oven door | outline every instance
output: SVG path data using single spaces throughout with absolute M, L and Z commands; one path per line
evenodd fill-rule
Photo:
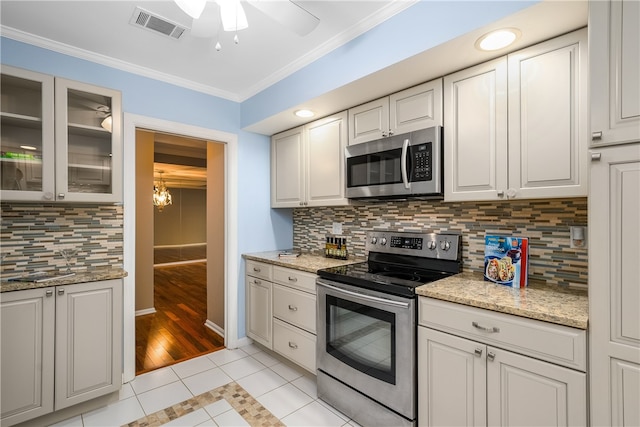
M 319 370 L 409 419 L 415 419 L 416 397 L 415 299 L 404 298 L 364 289 L 324 279 L 317 279 L 317 366 Z

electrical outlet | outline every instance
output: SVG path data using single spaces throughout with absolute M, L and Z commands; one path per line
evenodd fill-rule
M 570 248 L 587 248 L 587 226 L 570 226 Z

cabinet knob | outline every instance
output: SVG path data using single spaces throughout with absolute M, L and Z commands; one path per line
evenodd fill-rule
M 592 154 L 591 152 L 591 160 L 594 161 L 600 161 L 601 159 L 601 153 L 597 152 L 593 152 Z
M 58 197 L 57 195 L 58 200 L 64 200 L 65 196 L 65 193 L 58 193 Z
M 504 198 L 505 192 L 502 190 L 501 190 L 497 192 L 497 196 L 502 198 L 503 196 Z
M 594 131 L 596 132 L 592 132 L 592 140 L 601 140 L 603 135 L 603 132 L 601 131 Z
M 390 131 L 389 129 L 388 136 L 390 136 L 394 135 L 394 133 L 391 129 Z
M 43 198 L 45 200 L 52 200 L 54 196 L 53 193 L 49 192 L 45 192 L 47 193 L 44 193 Z
M 53 290 L 48 290 L 45 292 L 45 296 L 47 297 L 51 297 L 53 294 Z
M 291 349 L 297 349 L 298 347 L 296 343 L 290 342 L 288 344 Z
M 481 357 L 481 356 L 483 352 L 483 350 L 479 348 L 476 348 L 474 351 L 474 355 L 477 357 Z
M 262 283 L 260 280 L 256 279 L 254 279 L 254 284 L 258 285 Z
M 298 310 L 299 309 L 295 306 L 290 304 L 289 306 L 288 304 L 288 308 L 290 311 L 294 311 L 294 312 Z
M 59 288 L 57 291 L 58 295 L 64 295 L 65 291 L 64 288 Z
M 495 356 L 497 356 L 492 352 L 488 352 L 487 355 L 487 359 L 492 362 L 495 360 Z
M 288 280 L 292 282 L 297 282 L 297 278 L 295 277 L 290 277 L 289 275 Z
M 506 193 L 508 199 L 509 198 L 514 198 L 516 196 L 517 192 L 515 189 L 511 188 L 509 188 Z
M 255 272 L 260 272 L 261 270 L 260 268 L 256 267 L 254 267 L 253 270 Z

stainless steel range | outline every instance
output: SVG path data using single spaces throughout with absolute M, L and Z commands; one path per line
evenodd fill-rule
M 461 272 L 461 238 L 459 234 L 447 233 L 414 233 L 387 231 L 376 231 L 367 233 L 368 261 L 360 263 L 320 270 L 317 282 L 317 384 L 319 397 L 364 426 L 415 426 L 417 415 L 417 356 L 416 333 L 417 302 L 416 287 Z

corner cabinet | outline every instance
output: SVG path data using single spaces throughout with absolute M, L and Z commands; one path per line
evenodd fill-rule
M 640 141 L 640 3 L 636 0 L 618 0 L 606 1 L 589 2 L 589 29 L 591 120 L 591 133 L 590 138 L 592 146 L 599 146 Z
M 0 293 L 2 322 L 1 403 L 1 420 L 3 426 L 10 426 L 28 420 L 119 390 L 122 383 L 122 280 L 116 279 L 103 281 L 10 292 Z
M 618 146 L 592 149 L 591 184 L 589 200 L 589 284 L 590 372 L 591 396 L 590 405 L 592 426 L 606 425 L 631 427 L 640 425 L 640 334 L 640 280 L 640 142 Z
M 400 134 L 435 126 L 442 126 L 442 79 L 437 79 L 367 103 L 353 108 L 349 109 L 349 145 L 366 142 L 390 136 L 396 134 Z
M 271 143 L 271 208 L 282 208 L 347 205 L 349 202 L 345 195 L 345 177 L 344 152 L 347 141 L 347 113 L 343 112 L 273 136 Z
M 548 426 L 587 426 L 586 345 L 586 331 L 426 298 L 420 296 L 418 338 L 418 424 L 423 427 L 448 425 L 471 426 L 514 426 L 525 425 Z
M 445 140 L 445 201 L 505 200 L 511 198 L 579 197 L 587 195 L 587 29 L 581 29 L 486 63 L 446 76 L 444 80 Z
M 0 198 L 9 201 L 61 202 L 88 202 L 109 203 L 122 201 L 122 150 L 121 97 L 120 92 L 3 65 L 0 77 L 3 96 L 1 117 L 0 162 Z

